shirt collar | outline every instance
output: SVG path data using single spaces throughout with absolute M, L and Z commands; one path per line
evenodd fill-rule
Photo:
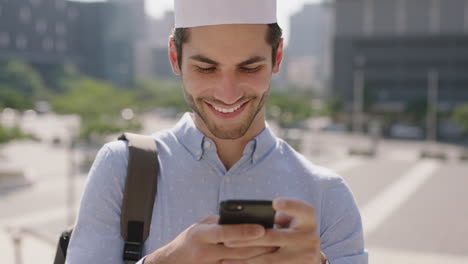
M 273 150 L 276 145 L 276 138 L 274 134 L 268 124 L 267 122 L 265 128 L 260 134 L 259 134 L 247 145 L 245 150 L 244 151 L 244 155 L 246 150 L 248 150 L 249 144 L 253 144 L 252 145 L 251 161 L 254 163 L 258 161 L 264 157 L 270 152 Z
M 200 160 L 203 154 L 204 135 L 196 126 L 192 118 L 192 113 L 187 112 L 183 116 L 178 122 L 174 128 L 173 131 L 179 142 L 183 143 L 182 144 L 195 159 Z
M 178 140 L 196 160 L 200 160 L 203 156 L 205 151 L 204 149 L 204 145 L 206 141 L 213 143 L 210 139 L 205 136 L 196 126 L 192 117 L 193 113 L 185 113 L 183 116 L 173 129 L 174 133 Z M 276 144 L 276 138 L 267 123 L 265 129 L 246 145 L 246 146 L 242 155 L 250 157 L 251 162 L 256 162 L 266 155 L 273 149 Z

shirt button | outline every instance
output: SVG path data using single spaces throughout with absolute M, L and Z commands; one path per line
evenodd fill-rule
M 204 147 L 206 148 L 210 148 L 211 147 L 211 143 L 209 141 L 205 141 L 204 143 Z
M 231 181 L 231 178 L 229 177 L 225 177 L 225 181 L 228 185 Z

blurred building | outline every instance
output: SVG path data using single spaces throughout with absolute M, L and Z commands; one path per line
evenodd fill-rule
M 161 18 L 151 18 L 149 19 L 147 31 L 148 39 L 154 47 L 163 48 L 167 49 L 169 36 L 171 35 L 174 24 L 174 11 L 166 11 Z
M 151 53 L 148 58 L 152 59 L 149 62 L 148 69 L 151 69 L 150 76 L 164 79 L 175 78 L 170 65 L 168 57 L 168 46 L 169 36 L 171 35 L 174 24 L 174 11 L 167 11 L 160 19 L 150 18 L 147 30 L 147 40 L 151 47 Z
M 59 67 L 65 63 L 72 63 L 77 65 L 81 72 L 94 77 L 111 81 L 120 85 L 126 85 L 134 79 L 138 71 L 138 49 L 140 41 L 146 36 L 146 20 L 144 0 L 113 0 L 105 2 L 80 2 L 61 0 L 12 0 L 0 2 L 0 58 L 13 58 L 23 60 L 31 64 L 43 74 L 46 78 L 53 75 Z
M 72 29 L 69 39 L 72 48 L 70 52 L 74 62 L 84 73 L 101 79 L 108 80 L 120 85 L 126 85 L 134 79 L 138 71 L 138 50 L 139 44 L 145 36 L 146 20 L 144 0 L 114 0 L 106 2 L 76 2 L 70 1 L 66 3 L 80 15 L 76 18 L 71 25 Z
M 0 59 L 19 59 L 28 62 L 36 68 L 47 78 L 52 72 L 56 70 L 56 67 L 69 59 L 71 50 L 69 44 L 70 30 L 70 26 L 78 17 L 77 10 L 61 0 L 25 0 L 3 1 L 0 1 Z
M 402 112 L 413 102 L 419 100 L 426 100 L 430 83 L 438 88 L 438 105 L 440 110 L 451 110 L 455 105 L 468 102 L 468 0 L 333 0 L 335 29 L 333 48 L 333 79 L 331 95 L 340 96 L 344 101 L 346 107 L 350 109 L 355 97 L 353 90 L 359 86 L 365 87 L 362 92 L 375 110 Z
M 329 34 L 329 24 L 328 22 L 330 15 L 328 11 L 324 5 L 320 3 L 314 4 L 307 4 L 298 12 L 292 15 L 290 21 L 290 38 L 285 55 L 284 65 L 286 69 L 287 77 L 288 81 L 293 84 L 300 87 L 312 87 L 319 90 L 323 88 L 326 77 L 325 64 L 326 59 L 325 55 L 327 35 Z

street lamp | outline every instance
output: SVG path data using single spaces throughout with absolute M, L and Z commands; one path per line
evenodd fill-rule
M 69 131 L 68 152 L 69 165 L 68 170 L 68 175 L 66 183 L 67 187 L 66 188 L 67 192 L 66 196 L 67 218 L 67 226 L 73 225 L 75 220 L 75 177 L 74 177 L 76 166 L 75 161 L 74 152 L 76 145 L 76 138 L 78 137 L 80 126 L 81 121 L 79 117 L 75 115 L 70 118 L 68 126 Z
M 359 55 L 355 57 L 354 64 L 355 64 L 353 86 L 353 132 L 357 135 L 363 132 L 362 125 L 363 127 L 363 117 L 364 85 L 365 79 L 364 73 L 365 57 Z
M 428 83 L 427 106 L 427 115 L 426 119 L 427 135 L 427 140 L 429 144 L 437 142 L 437 122 L 438 100 L 438 94 L 439 74 L 437 70 L 431 69 L 428 73 Z
M 365 78 L 365 71 L 364 67 L 366 62 L 366 58 L 361 55 L 357 55 L 354 59 L 353 89 L 353 111 L 352 118 L 353 128 L 353 132 L 355 136 L 355 145 L 357 142 L 358 146 L 354 146 L 349 149 L 349 154 L 354 155 L 373 156 L 376 154 L 377 146 L 378 134 L 379 132 L 377 127 L 373 128 L 370 133 L 373 133 L 369 147 L 364 148 L 359 144 L 363 139 L 358 137 L 364 135 L 364 100 Z
M 427 77 L 428 84 L 427 95 L 427 103 L 426 126 L 426 147 L 422 150 L 421 155 L 422 158 L 434 158 L 444 160 L 448 159 L 446 153 L 442 150 L 438 149 L 437 142 L 437 124 L 438 102 L 438 91 L 440 78 L 439 73 L 436 69 L 429 69 Z

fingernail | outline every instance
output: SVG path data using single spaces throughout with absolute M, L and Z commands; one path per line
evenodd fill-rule
M 254 227 L 251 229 L 251 233 L 252 235 L 257 237 L 258 236 L 262 235 L 264 231 L 262 227 Z

